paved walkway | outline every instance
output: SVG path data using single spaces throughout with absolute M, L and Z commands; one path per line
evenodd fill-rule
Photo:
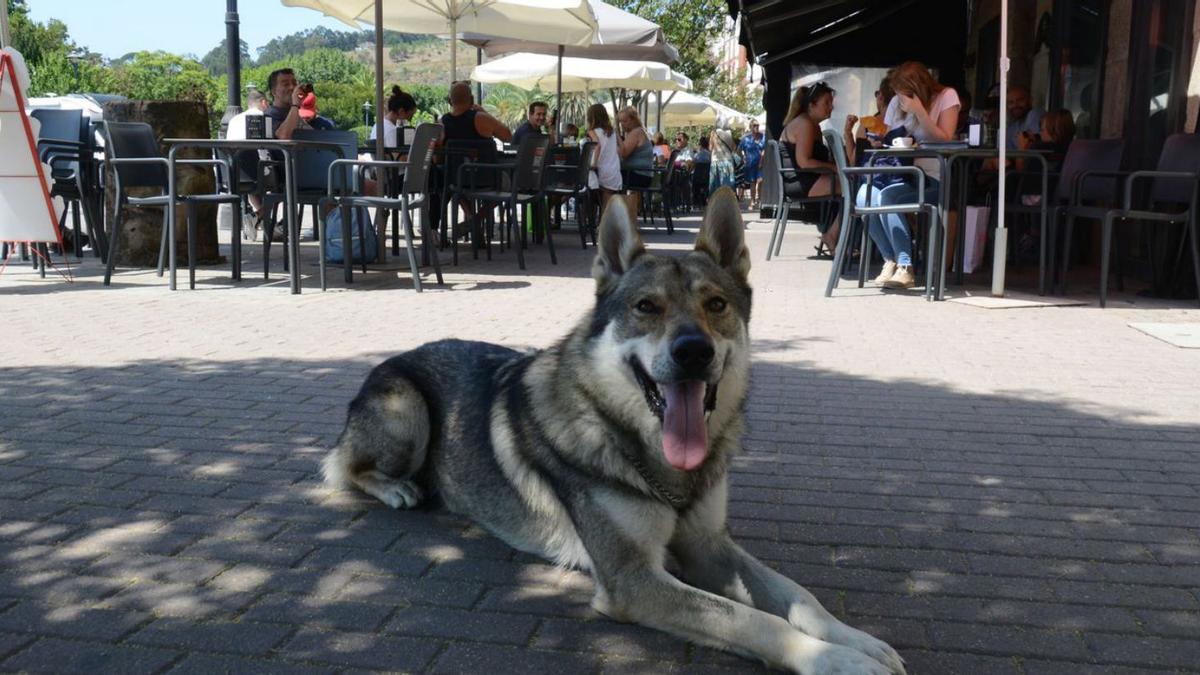
M 519 273 L 511 251 L 449 271 L 447 288 L 416 295 L 402 271 L 319 293 L 308 262 L 303 296 L 290 296 L 282 274 L 265 283 L 254 273 L 235 286 L 217 269 L 203 273 L 200 291 L 170 293 L 151 273 L 126 271 L 106 290 L 91 259 L 73 287 L 11 267 L 0 285 L 0 670 L 104 672 L 314 672 L 380 670 L 449 673 L 725 673 L 761 671 L 755 664 L 596 616 L 588 607 L 590 580 L 512 551 L 464 521 L 445 514 L 394 512 L 352 495 L 330 493 L 315 480 L 318 460 L 340 431 L 346 404 L 371 365 L 426 340 L 452 336 L 535 347 L 550 344 L 590 307 L 589 259 L 569 232 L 559 237 L 560 265 L 551 267 L 541 246 L 530 252 L 530 273 Z M 1200 658 L 1200 350 L 1180 350 L 1128 327 L 1138 321 L 1200 322 L 1197 310 L 1120 298 L 1109 307 L 989 310 L 870 290 L 820 297 L 827 264 L 806 258 L 816 240 L 811 228 L 793 227 L 781 258 L 764 264 L 765 225 L 752 224 L 755 365 L 746 450 L 732 473 L 731 529 L 746 548 L 813 590 L 837 615 L 895 644 L 916 673 L 1196 672 Z M 696 222 L 674 237 L 648 235 L 657 250 L 690 246 Z

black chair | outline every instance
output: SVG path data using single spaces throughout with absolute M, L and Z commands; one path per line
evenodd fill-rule
M 841 207 L 841 225 L 833 262 L 825 292 L 825 297 L 830 297 L 839 280 L 848 242 L 851 237 L 853 219 L 865 216 L 888 214 L 926 214 L 929 226 L 928 251 L 925 262 L 925 295 L 927 300 L 933 297 L 935 283 L 941 263 L 936 251 L 945 249 L 945 232 L 940 230 L 938 205 L 925 203 L 925 173 L 917 166 L 873 166 L 849 167 L 841 135 L 835 131 L 824 131 L 824 138 L 837 168 L 836 175 L 840 191 Z M 850 177 L 865 176 L 868 182 L 872 176 L 882 174 L 897 174 L 910 176 L 915 182 L 918 190 L 917 202 L 880 206 L 860 206 L 856 205 L 857 185 Z M 870 259 L 871 242 L 865 222 L 862 233 L 859 287 L 865 284 L 865 270 Z
M 589 141 L 580 146 L 577 162 L 574 166 L 564 168 L 570 173 L 559 173 L 560 180 L 548 184 L 544 192 L 549 196 L 559 196 L 563 202 L 573 197 L 576 202 L 575 210 L 582 247 L 586 250 L 589 231 L 594 245 L 596 241 L 596 227 L 591 218 L 590 190 L 588 188 L 588 180 L 592 165 L 595 143 Z
M 432 256 L 438 284 L 444 284 L 433 232 L 428 214 L 434 145 L 442 137 L 443 127 L 439 124 L 422 124 L 417 128 L 415 137 L 409 149 L 407 162 L 385 161 L 336 160 L 329 165 L 327 202 L 342 210 L 342 237 L 344 253 L 343 258 L 348 281 L 352 264 L 352 247 L 345 242 L 350 242 L 350 209 L 357 207 L 372 207 L 380 210 L 385 225 L 389 211 L 397 211 L 401 221 L 393 226 L 396 230 L 403 229 L 410 269 L 416 292 L 423 292 L 412 240 L 413 230 L 411 212 L 415 209 L 421 209 L 422 242 L 425 253 Z M 379 174 L 378 179 L 388 182 L 397 180 L 401 183 L 395 197 L 347 194 L 335 195 L 336 173 L 346 167 L 375 167 Z M 322 290 L 326 289 L 324 254 L 326 234 L 322 232 L 318 234 L 321 242 L 321 278 Z M 359 236 L 362 241 L 364 233 L 360 231 Z M 402 178 L 398 173 L 404 168 Z
M 462 163 L 459 167 L 457 184 L 462 187 L 461 196 L 488 205 L 501 206 L 509 216 L 509 225 L 517 227 L 519 239 L 515 244 L 517 251 L 520 270 L 526 268 L 523 250 L 526 245 L 526 233 L 518 210 L 523 206 L 544 206 L 545 188 L 545 160 L 549 152 L 550 140 L 548 136 L 537 134 L 528 134 L 522 138 L 514 163 Z M 473 176 L 478 173 L 486 173 L 500 171 L 509 174 L 508 189 L 475 187 Z M 547 225 L 544 231 L 552 263 L 557 265 L 551 230 Z M 540 222 L 548 225 L 548 217 L 532 219 L 535 225 Z M 457 210 L 453 219 L 457 221 Z
M 113 167 L 114 185 L 114 212 L 110 231 L 108 256 L 103 284 L 109 286 L 115 264 L 117 250 L 121 236 L 120 223 L 122 207 L 126 205 L 138 207 L 158 207 L 163 209 L 163 224 L 157 270 L 158 276 L 162 277 L 168 245 L 174 246 L 168 224 L 170 210 L 179 202 L 185 203 L 190 288 L 195 288 L 196 250 L 196 223 L 198 205 L 206 203 L 238 203 L 240 196 L 226 193 L 176 195 L 174 204 L 171 200 L 168 173 L 171 168 L 167 158 L 161 156 L 158 140 L 149 124 L 124 122 L 110 122 L 105 125 L 106 139 L 106 162 Z M 224 161 L 209 159 L 176 159 L 176 165 L 228 166 Z M 140 197 L 130 197 L 127 192 L 132 188 L 147 188 L 157 190 L 162 194 Z
M 842 198 L 835 192 L 817 197 L 799 196 L 788 193 L 788 184 L 796 182 L 800 174 L 833 175 L 833 171 L 825 168 L 797 169 L 788 154 L 782 151 L 779 142 L 769 139 L 764 150 L 763 167 L 764 187 L 774 198 L 774 224 L 768 246 L 766 259 L 770 261 L 773 255 L 779 255 L 789 219 L 792 205 L 802 205 L 815 204 L 820 206 L 819 218 L 823 224 L 829 222 L 831 208 L 836 207 Z
M 711 161 L 707 162 L 694 162 L 691 175 L 691 190 L 692 194 L 691 207 L 698 208 L 704 209 L 707 205 L 707 200 L 711 170 Z
M 358 138 L 355 132 L 334 130 L 296 129 L 291 138 L 295 141 L 315 141 L 338 144 L 340 152 L 324 148 L 298 147 L 294 153 L 295 175 L 293 181 L 296 193 L 297 219 L 297 229 L 302 228 L 304 207 L 310 206 L 314 225 L 314 239 L 319 231 L 316 224 L 320 219 L 319 204 L 326 199 L 330 186 L 329 166 L 336 160 L 357 157 Z M 264 194 L 264 212 L 268 217 L 264 225 L 263 250 L 264 278 L 269 276 L 270 249 L 276 225 L 274 214 L 277 207 L 287 201 L 285 195 L 278 191 L 269 191 Z M 348 166 L 334 176 L 338 183 L 336 189 L 352 189 L 353 168 Z M 284 271 L 288 271 L 288 256 L 284 254 Z M 289 235 L 285 230 L 283 239 L 286 243 Z M 281 181 L 276 187 L 281 190 L 284 186 Z
M 1122 139 L 1077 139 L 1071 143 L 1058 172 L 1048 172 L 1048 178 L 1047 231 L 1040 233 L 1042 252 L 1039 262 L 1039 293 L 1045 293 L 1047 276 L 1052 294 L 1057 289 L 1059 276 L 1056 257 L 1060 218 L 1068 216 L 1066 239 L 1070 239 L 1074 217 L 1101 220 L 1114 201 L 1124 144 Z M 1034 159 L 1025 161 L 1037 168 L 1006 172 L 1006 179 L 1013 188 L 1008 190 L 1009 197 L 1005 206 L 1006 214 L 1040 215 L 1041 205 L 1026 205 L 1021 202 L 1022 195 L 1041 192 L 1041 168 Z M 965 236 L 958 236 L 956 259 L 961 260 Z M 1064 261 L 1062 272 L 1064 294 L 1066 265 Z M 968 172 L 960 173 L 964 186 Z M 963 267 L 959 264 L 959 284 Z
M 83 116 L 80 109 L 35 109 L 29 114 L 41 123 L 37 145 L 40 160 L 51 167 L 51 196 L 63 199 L 64 209 L 59 219 L 59 230 L 64 229 L 68 212 L 72 217 L 73 248 L 77 258 L 82 258 L 82 242 L 81 213 L 92 241 L 94 255 L 101 256 L 103 235 L 97 232 L 103 228 L 91 208 L 95 201 L 90 196 L 94 187 L 92 180 L 94 143 L 90 142 L 91 134 L 90 118 Z
M 1177 261 L 1182 261 L 1182 246 L 1189 241 L 1197 289 L 1200 289 L 1200 246 L 1197 239 L 1197 208 L 1200 197 L 1200 134 L 1176 134 L 1166 138 L 1156 169 L 1130 172 L 1124 176 L 1123 195 L 1120 209 L 1108 209 L 1103 215 L 1101 238 L 1100 307 L 1106 307 L 1113 228 L 1116 222 L 1134 221 L 1182 224 L 1185 228 Z M 1135 188 L 1140 181 L 1150 181 L 1148 194 L 1144 200 L 1135 200 Z M 1071 245 L 1068 238 L 1064 252 L 1064 265 Z M 1146 205 L 1141 208 L 1135 208 L 1138 201 Z
M 451 139 L 445 142 L 441 176 L 441 194 L 439 200 L 443 241 L 449 240 L 452 247 L 452 263 L 458 265 L 458 253 L 457 246 L 459 238 L 456 203 L 463 197 L 464 187 L 460 182 L 463 176 L 461 168 L 464 164 L 480 164 L 494 167 L 497 162 L 497 150 L 494 142 L 490 140 Z M 486 247 L 487 259 L 491 259 L 490 238 L 480 213 L 477 209 L 471 220 L 470 233 L 473 257 L 477 259 L 480 247 Z M 472 170 L 470 174 L 473 189 L 500 189 L 501 178 L 497 169 L 486 171 Z
M 667 228 L 667 234 L 673 234 L 672 208 L 673 204 L 673 183 L 679 149 L 672 149 L 664 167 L 654 167 L 651 183 L 646 186 L 627 186 L 626 191 L 643 195 L 642 204 L 649 216 L 651 226 L 654 226 L 653 203 L 653 196 L 658 194 Z

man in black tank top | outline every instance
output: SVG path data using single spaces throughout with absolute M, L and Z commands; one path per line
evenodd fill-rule
M 486 140 L 495 138 L 505 142 L 510 142 L 512 138 L 512 131 L 498 120 L 487 113 L 482 107 L 475 104 L 469 83 L 465 82 L 455 82 L 450 89 L 450 97 L 451 111 L 442 116 L 441 121 L 444 127 L 444 140 Z

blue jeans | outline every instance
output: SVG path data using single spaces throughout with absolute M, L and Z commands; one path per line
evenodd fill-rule
M 880 214 L 867 216 L 868 231 L 871 238 L 885 260 L 894 260 L 898 265 L 907 266 L 912 265 L 912 239 L 904 214 Z M 869 206 L 887 206 L 905 203 L 915 203 L 918 195 L 916 184 L 905 181 L 882 189 L 872 186 Z M 939 182 L 926 176 L 925 185 L 925 203 L 934 204 L 938 202 Z M 856 200 L 857 206 L 867 206 L 867 184 L 859 188 Z

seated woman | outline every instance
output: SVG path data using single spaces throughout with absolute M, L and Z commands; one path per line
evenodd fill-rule
M 835 165 L 823 140 L 820 124 L 832 116 L 835 91 L 822 81 L 813 85 L 800 87 L 793 96 L 780 139 L 795 169 L 836 169 Z M 784 183 L 785 194 L 793 198 L 816 197 L 837 193 L 837 183 L 832 174 L 799 172 Z M 838 224 L 818 223 L 822 233 L 818 255 L 823 247 L 832 251 L 838 239 L 840 228 Z M 843 130 L 843 141 L 848 155 L 847 162 L 853 165 L 855 156 L 855 143 L 851 134 L 858 117 L 848 114 Z
M 653 150 L 656 163 L 660 165 L 664 165 L 671 154 L 671 147 L 667 142 L 665 136 L 660 132 L 655 133 Z
M 618 152 L 625 175 L 625 187 L 649 187 L 652 182 L 654 163 L 654 149 L 651 141 L 643 127 L 637 112 L 633 107 L 627 107 L 618 112 L 618 122 L 625 136 L 618 146 Z M 638 212 L 638 193 L 633 193 L 630 198 L 630 210 L 634 213 Z
M 417 110 L 415 99 L 398 86 L 393 86 L 391 93 L 386 102 L 386 111 L 383 119 L 384 137 L 384 145 L 388 148 L 398 147 L 399 143 L 402 139 L 398 138 L 398 130 L 402 124 L 409 121 L 414 117 Z M 371 124 L 368 139 L 374 141 L 377 135 L 377 125 Z
M 921 62 L 906 62 L 897 68 L 890 80 L 900 102 L 899 107 L 905 115 L 903 125 L 917 142 L 954 140 L 961 103 L 954 88 L 941 85 Z M 911 288 L 916 284 L 912 268 L 912 238 L 904 214 L 868 215 L 868 229 L 871 237 L 884 259 L 884 267 L 876 282 L 888 288 Z M 856 201 L 860 207 L 869 204 L 873 206 L 912 203 L 917 199 L 917 187 L 910 179 L 881 187 L 865 183 L 859 190 Z M 940 165 L 935 158 L 918 158 L 914 162 L 926 175 L 924 195 L 926 203 L 938 203 Z

